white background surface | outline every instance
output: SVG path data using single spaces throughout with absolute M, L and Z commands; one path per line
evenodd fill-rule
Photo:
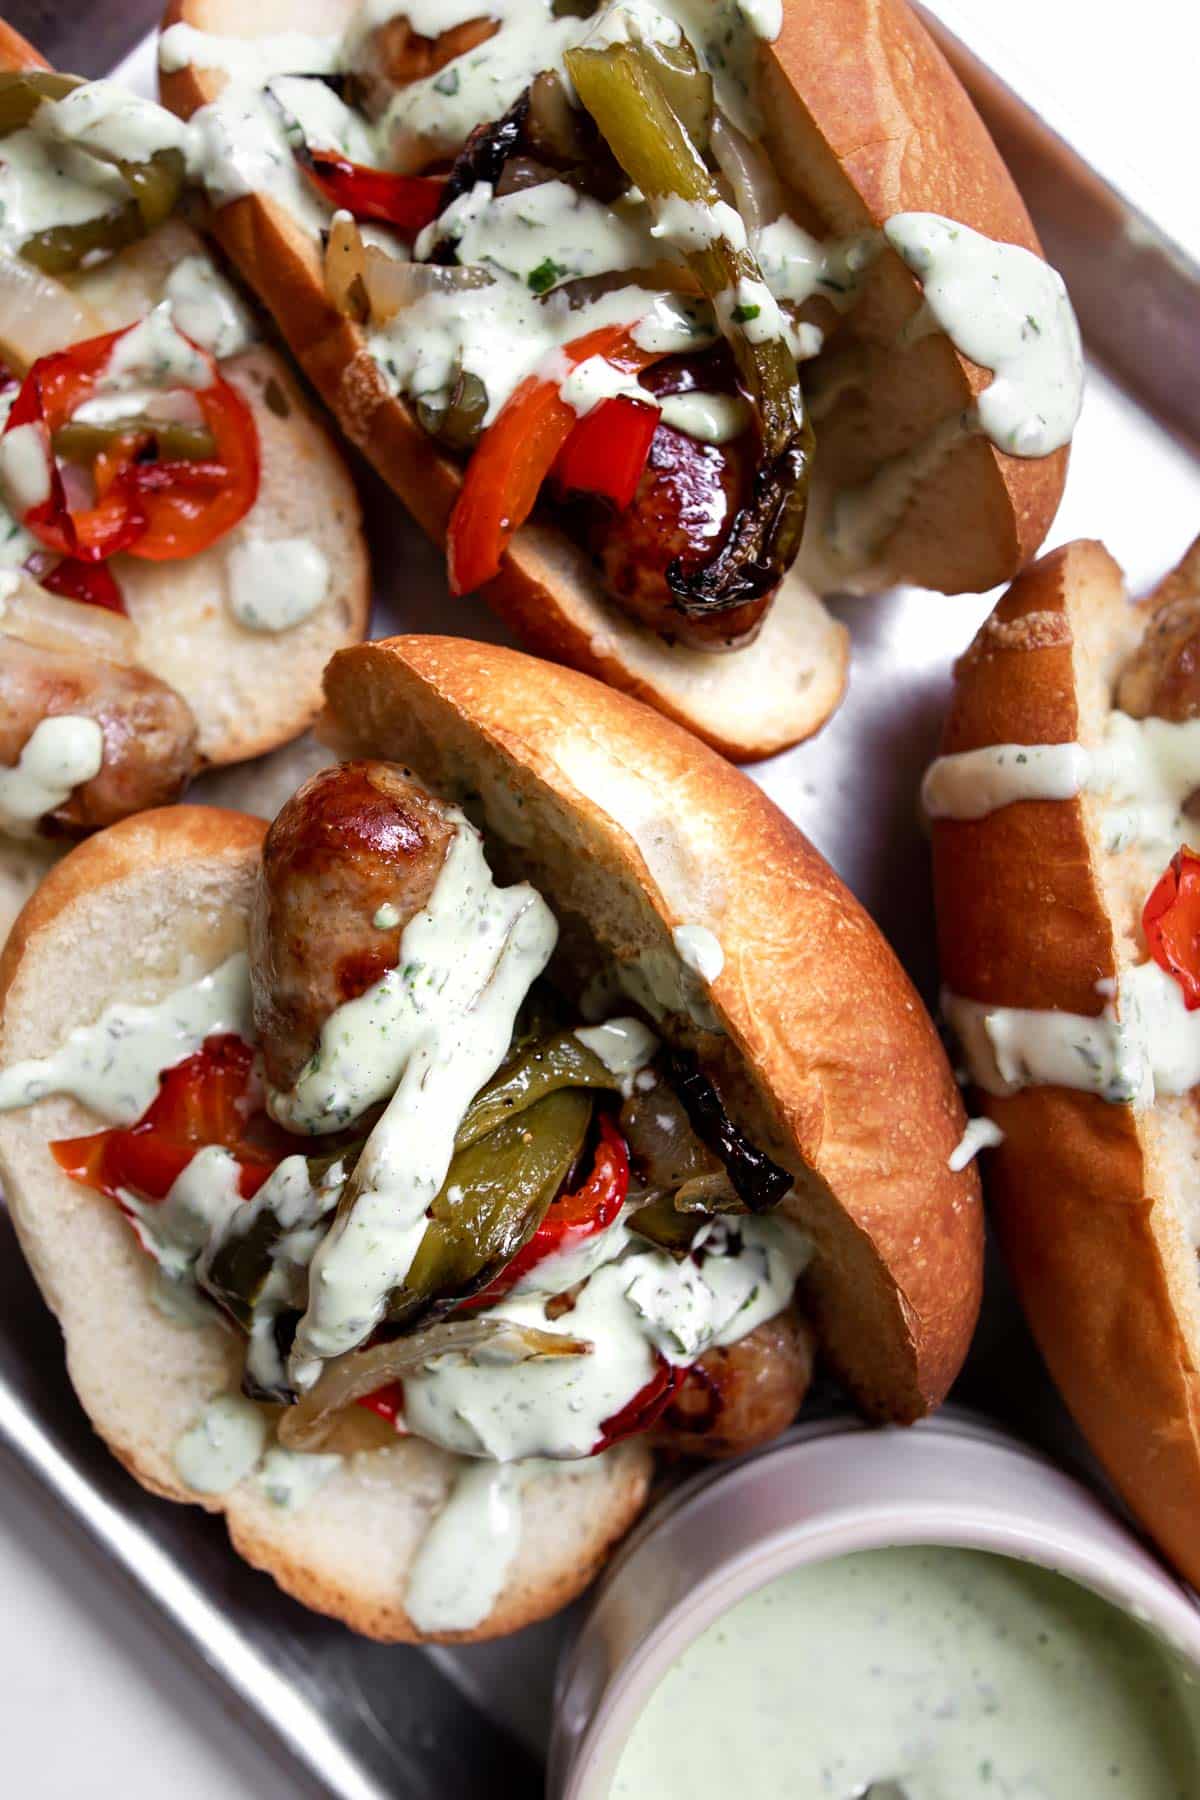
M 206 1800 L 218 1796 L 255 1796 L 265 1800 L 306 1792 L 286 1762 L 253 1734 L 134 1597 L 58 1514 L 54 1503 L 22 1473 L 0 1460 L 0 1795 L 32 1799 Z M 1066 122 L 1136 170 L 1142 196 L 1158 199 L 1163 216 L 1198 224 L 1195 191 L 1195 72 L 1200 56 L 1200 9 L 1194 0 L 1140 0 L 1135 9 L 1111 0 L 993 0 L 939 0 L 938 11 L 1004 41 L 1014 75 L 1024 66 L 1040 87 L 1050 73 Z M 1139 504 L 1135 470 L 1127 505 Z M 1105 520 L 1079 526 L 1102 533 Z

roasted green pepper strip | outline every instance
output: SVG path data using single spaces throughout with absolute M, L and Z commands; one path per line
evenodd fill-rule
M 0 139 L 27 126 L 44 99 L 59 100 L 82 82 L 80 78 L 45 70 L 16 71 L 0 72 Z
M 256 1197 L 244 1211 L 235 1213 L 229 1227 L 197 1268 L 198 1285 L 245 1331 L 249 1332 L 266 1284 L 275 1265 L 275 1253 L 282 1237 L 295 1228 L 295 1221 L 286 1225 L 275 1210 Z M 333 1165 L 342 1163 L 347 1176 L 354 1170 L 364 1139 L 345 1149 L 307 1159 L 310 1185 L 318 1192 Z M 339 1190 L 329 1189 L 327 1211 L 331 1213 Z
M 404 1283 L 389 1299 L 388 1322 L 410 1328 L 433 1312 L 446 1312 L 491 1281 L 537 1227 L 583 1146 L 593 1104 L 587 1094 L 571 1088 L 551 1093 L 454 1156 L 443 1188 L 430 1209 L 428 1226 Z
M 465 1115 L 456 1137 L 456 1151 L 465 1149 L 501 1124 L 557 1091 L 567 1088 L 619 1089 L 619 1081 L 571 1030 L 521 1043 L 474 1100 Z
M 87 256 L 100 252 L 112 253 L 149 234 L 172 212 L 182 190 L 185 166 L 180 151 L 170 148 L 158 152 L 146 163 L 117 162 L 113 164 L 131 189 L 130 198 L 100 216 L 75 223 L 51 227 L 28 237 L 20 246 L 21 257 L 51 275 L 59 276 L 78 268 Z
M 217 450 L 215 439 L 205 426 L 163 421 L 143 416 L 111 421 L 104 424 L 91 424 L 72 421 L 53 432 L 51 441 L 54 455 L 67 461 L 89 464 L 99 455 L 110 450 L 122 440 L 135 436 L 145 436 L 154 439 L 160 458 L 167 460 L 202 460 L 215 457 Z
M 681 201 L 713 221 L 712 236 L 702 230 L 684 253 L 732 348 L 741 381 L 756 408 L 763 451 L 749 504 L 739 511 L 723 548 L 699 570 L 688 575 L 677 562 L 667 573 L 679 609 L 695 615 L 728 610 L 772 591 L 796 557 L 803 532 L 813 441 L 794 357 L 756 259 L 741 233 L 738 241 L 718 233 L 721 193 L 665 91 L 655 55 L 639 44 L 614 44 L 604 48 L 568 51 L 565 61 L 579 97 L 627 175 L 651 202 Z M 704 80 L 697 66 L 694 80 Z

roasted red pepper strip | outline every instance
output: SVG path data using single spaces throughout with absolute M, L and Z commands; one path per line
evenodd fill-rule
M 123 614 L 126 610 L 121 589 L 106 563 L 90 562 L 64 557 L 55 562 L 47 555 L 46 562 L 53 565 L 41 570 L 32 556 L 25 566 L 34 579 L 48 591 L 63 597 Z
M 578 422 L 554 464 L 553 477 L 565 494 L 585 494 L 609 500 L 619 511 L 631 505 L 647 461 L 661 411 L 648 396 L 645 404 L 620 394 L 603 400 Z
M 313 185 L 333 207 L 350 213 L 356 219 L 386 222 L 411 239 L 440 214 L 446 182 L 444 178 L 394 173 L 358 164 L 330 150 L 298 150 L 297 159 Z
M 532 1236 L 488 1286 L 465 1303 L 463 1310 L 473 1310 L 493 1305 L 508 1294 L 529 1271 L 550 1255 L 570 1250 L 611 1225 L 620 1212 L 628 1191 L 630 1173 L 628 1151 L 624 1138 L 606 1113 L 599 1116 L 600 1135 L 589 1180 L 573 1192 L 561 1195 L 552 1204 Z
M 264 1147 L 247 1142 L 247 1094 L 254 1053 L 241 1039 L 229 1034 L 209 1037 L 201 1049 L 161 1075 L 159 1092 L 142 1118 L 133 1127 L 108 1129 L 91 1135 L 50 1143 L 55 1162 L 73 1179 L 119 1202 L 122 1188 L 151 1201 L 162 1200 L 199 1149 L 218 1144 L 232 1151 L 241 1171 L 239 1185 L 243 1199 L 253 1197 L 281 1158 Z
M 49 497 L 25 513 L 21 522 L 47 547 L 74 560 L 96 563 L 120 551 L 155 561 L 193 556 L 226 534 L 249 510 L 257 496 L 259 481 L 258 439 L 251 411 L 239 392 L 222 378 L 213 359 L 197 350 L 211 370 L 211 383 L 189 390 L 217 447 L 214 456 L 202 463 L 139 461 L 151 439 L 135 432 L 95 458 L 90 471 L 95 489 L 95 502 L 88 508 L 73 508 L 51 442 L 53 433 L 72 419 L 110 365 L 116 344 L 138 325 L 103 335 L 41 359 L 31 368 L 12 407 L 5 433 L 30 426 L 40 439 L 49 483 Z
M 1188 1011 L 1200 1009 L 1200 856 L 1184 846 L 1174 857 L 1145 904 L 1142 923 L 1147 945 L 1154 960 L 1178 982 Z
M 600 1438 L 589 1454 L 599 1454 L 621 1440 L 648 1430 L 656 1423 L 666 1409 L 687 1374 L 687 1369 L 669 1364 L 665 1358 L 659 1357 L 655 1371 L 650 1380 L 626 1406 L 602 1424 Z
M 447 546 L 450 587 L 456 595 L 469 593 L 496 575 L 510 539 L 532 511 L 541 488 L 580 417 L 560 393 L 564 365 L 567 372 L 596 356 L 623 372 L 638 373 L 662 354 L 645 350 L 635 342 L 630 326 L 612 325 L 591 331 L 558 352 L 554 374 L 532 374 L 519 384 L 473 451 L 449 525 Z

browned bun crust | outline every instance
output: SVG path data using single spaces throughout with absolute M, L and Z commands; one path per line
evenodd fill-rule
M 782 38 L 763 49 L 764 99 L 776 161 L 795 188 L 815 201 L 818 228 L 854 232 L 901 210 L 946 210 L 974 227 L 1037 250 L 1037 240 L 1015 188 L 958 80 L 903 0 L 820 0 L 814 7 L 788 0 Z M 738 761 L 764 757 L 818 730 L 841 699 L 847 650 L 846 637 L 797 579 L 785 630 L 778 598 L 763 629 L 771 651 L 751 673 L 743 651 L 719 657 L 663 651 L 653 636 L 624 617 L 600 592 L 590 560 L 564 533 L 535 519 L 519 532 L 484 598 L 538 651 L 635 694 Z M 389 393 L 358 329 L 335 310 L 326 296 L 320 258 L 306 233 L 273 200 L 249 195 L 219 210 L 210 223 L 220 242 L 276 317 L 294 353 L 352 441 L 365 452 L 433 539 L 441 543 L 462 478 L 458 465 L 438 453 L 405 404 Z M 1010 578 L 1037 549 L 1056 509 L 1065 473 L 1066 452 L 1035 462 L 1004 457 L 982 438 L 963 443 L 919 489 L 880 559 L 879 577 L 974 592 Z M 988 377 L 935 336 L 899 357 L 892 352 L 898 332 L 921 302 L 916 280 L 889 254 L 872 271 L 853 331 L 870 359 L 871 395 L 852 391 L 821 429 L 820 466 L 837 485 L 863 482 L 882 460 L 910 449 L 945 419 L 960 412 Z M 240 0 L 171 0 L 164 20 L 235 37 L 304 24 L 285 0 L 263 0 L 250 31 Z M 224 75 L 187 66 L 159 75 L 163 100 L 184 118 L 217 95 Z M 322 7 L 320 29 L 329 30 L 356 11 L 355 0 L 334 0 Z M 714 690 L 758 695 L 716 713 Z M 820 585 L 841 586 L 841 571 L 821 574 Z M 769 719 L 763 701 L 769 685 L 775 699 Z
M 50 66 L 37 50 L 0 17 L 0 66 L 10 69 L 32 68 L 45 69 Z
M 752 1135 L 797 1174 L 792 1212 L 818 1244 L 805 1298 L 827 1353 L 864 1408 L 878 1417 L 910 1421 L 938 1404 L 962 1362 L 977 1313 L 981 1278 L 982 1218 L 974 1169 L 953 1175 L 946 1163 L 964 1128 L 962 1105 L 932 1023 L 877 928 L 806 839 L 748 778 L 657 713 L 581 674 L 508 650 L 452 639 L 410 635 L 339 652 L 326 671 L 327 700 L 347 751 L 408 761 L 439 792 L 481 805 L 494 839 L 508 840 L 512 872 L 528 873 L 556 908 L 571 955 L 559 975 L 580 984 L 598 968 L 636 956 L 671 957 L 673 928 L 698 923 L 715 933 L 724 951 L 724 970 L 703 988 L 724 1029 L 720 1036 L 676 1009 L 666 1026 L 727 1077 L 730 1103 Z M 588 942 L 571 929 L 582 919 Z
M 838 234 L 884 224 L 896 212 L 941 213 L 993 238 L 1043 254 L 1025 204 L 962 84 L 907 0 L 785 0 L 783 32 L 764 57 L 764 99 L 776 162 L 796 189 L 812 197 L 821 218 Z M 983 590 L 1015 575 L 1037 551 L 1057 511 L 1066 475 L 1067 449 L 1037 460 L 1009 457 L 980 437 L 960 446 L 921 489 L 885 548 L 884 567 L 893 578 L 947 591 Z M 933 336 L 901 356 L 872 356 L 870 385 L 818 427 L 820 455 L 835 486 L 863 479 L 864 458 L 902 454 L 941 420 L 970 404 L 992 377 L 956 352 L 945 337 Z M 893 343 L 898 328 L 920 303 L 919 287 L 894 257 L 879 263 L 848 326 L 855 340 L 874 348 Z
M 153 1264 L 114 1205 L 67 1178 L 51 1159 L 46 1143 L 98 1129 L 97 1115 L 68 1096 L 54 1095 L 0 1117 L 0 1177 L 23 1251 L 63 1333 L 69 1374 L 93 1426 L 126 1469 L 151 1493 L 223 1514 L 234 1548 L 301 1602 L 383 1642 L 423 1640 L 404 1607 L 407 1580 L 418 1545 L 451 1488 L 457 1460 L 413 1438 L 350 1454 L 305 1507 L 281 1510 L 251 1478 L 218 1496 L 189 1490 L 174 1463 L 174 1444 L 214 1394 L 237 1390 L 242 1374 L 242 1346 L 217 1318 L 181 1329 L 154 1303 Z M 21 914 L 0 959 L 0 1066 L 55 1050 L 73 1026 L 90 1022 L 116 999 L 156 1000 L 245 945 L 246 917 L 260 862 L 265 822 L 223 809 L 183 805 L 137 815 L 83 842 L 50 872 Z M 440 1640 L 466 1641 L 514 1631 L 557 1610 L 576 1596 L 645 1504 L 652 1461 L 647 1445 L 630 1442 L 585 1472 L 566 1465 L 538 1476 L 522 1493 L 522 1533 L 517 1556 L 490 1615 L 473 1630 L 438 1634 Z
M 998 1233 L 1034 1334 L 1066 1402 L 1126 1500 L 1191 1582 L 1200 1581 L 1200 1421 L 1195 1250 L 1184 1224 L 1180 1190 L 1192 1174 L 1177 1172 L 1165 1128 L 1195 1137 L 1194 1101 L 1160 1102 L 1146 1113 L 1065 1088 L 1035 1087 L 1007 1097 L 980 1097 L 1006 1137 L 989 1156 L 986 1187 Z M 1115 976 L 1122 959 L 1139 959 L 1132 922 L 1115 904 L 1122 877 L 1119 865 L 1102 869 L 1093 800 L 1081 798 L 1010 805 L 978 821 L 934 821 L 932 850 L 944 982 L 955 994 L 1003 1005 L 1095 1014 L 1103 1007 L 1095 982 Z M 1100 545 L 1081 541 L 1044 557 L 1007 592 L 959 665 L 942 751 L 950 754 L 994 743 L 1093 742 L 1119 654 L 1135 640 L 1137 621 L 1124 596 L 1121 572 Z M 1130 892 L 1148 892 L 1143 871 L 1131 873 Z

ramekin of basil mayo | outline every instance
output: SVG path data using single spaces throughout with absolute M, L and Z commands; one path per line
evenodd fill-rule
M 560 1672 L 548 1800 L 861 1800 L 875 1789 L 890 1800 L 1196 1800 L 1200 1795 L 1200 1608 L 1094 1494 L 1013 1439 L 952 1412 L 911 1431 L 867 1431 L 846 1420 L 808 1426 L 721 1476 L 703 1475 L 679 1489 L 644 1523 L 602 1583 Z

